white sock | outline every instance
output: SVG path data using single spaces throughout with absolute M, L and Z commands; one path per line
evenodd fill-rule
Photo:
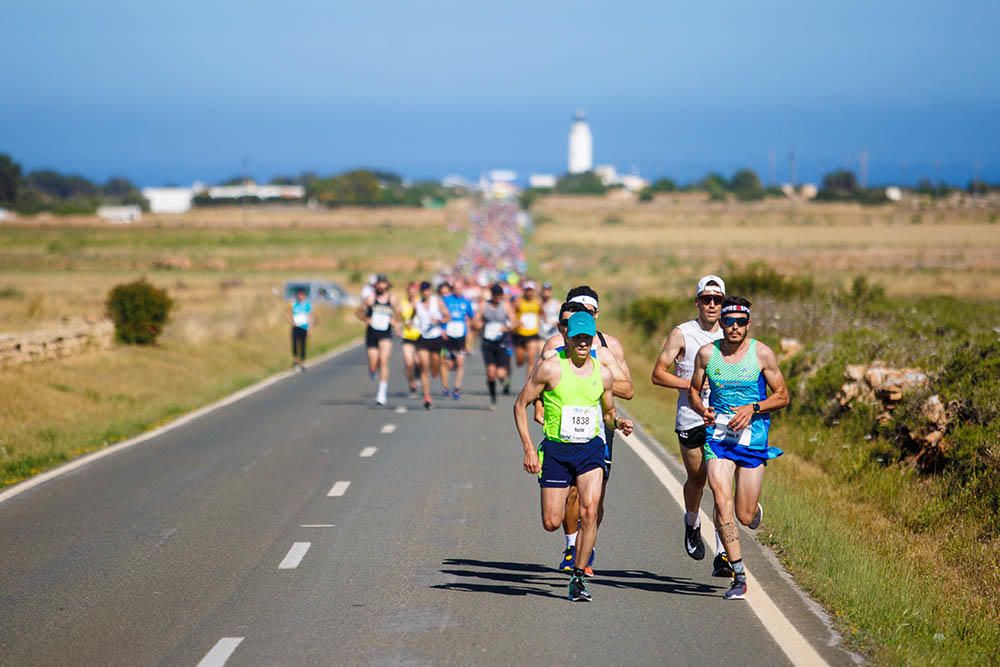
M 565 535 L 566 544 L 566 548 L 576 545 L 577 532 L 573 532 L 575 533 Z
M 719 554 L 725 553 L 725 548 L 717 532 L 716 533 L 716 553 Z
M 693 528 L 697 528 L 700 524 L 700 516 L 698 512 L 685 512 L 685 521 L 687 526 Z
M 387 382 L 380 381 L 378 387 L 378 397 L 384 401 L 386 396 L 387 388 Z

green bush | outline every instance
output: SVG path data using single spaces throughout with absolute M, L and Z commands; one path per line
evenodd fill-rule
M 153 344 L 162 332 L 174 304 L 165 290 L 153 286 L 144 279 L 116 286 L 109 292 L 106 303 L 107 314 L 115 323 L 117 339 L 123 343 L 142 345 Z
M 815 286 L 811 277 L 787 277 L 780 274 L 767 264 L 763 262 L 752 262 L 742 267 L 730 266 L 724 273 L 727 286 L 727 294 L 745 296 L 768 294 L 777 298 L 793 298 L 809 296 L 813 294 Z

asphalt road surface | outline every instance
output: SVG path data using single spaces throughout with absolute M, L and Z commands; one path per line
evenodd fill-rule
M 510 409 L 514 397 L 502 397 L 498 411 L 489 412 L 481 360 L 473 354 L 462 401 L 438 399 L 431 413 L 402 395 L 401 368 L 395 368 L 388 408 L 376 409 L 360 347 L 146 442 L 94 462 L 0 503 L 0 665 L 384 665 L 739 664 L 850 663 L 827 627 L 756 545 L 745 556 L 759 585 L 748 593 L 752 601 L 723 601 L 726 580 L 710 577 L 711 556 L 696 563 L 682 551 L 682 512 L 661 481 L 627 444 L 618 443 L 589 604 L 566 601 L 568 576 L 553 570 L 561 555 L 562 536 L 540 528 L 537 481 L 523 472 Z M 764 589 L 787 620 L 768 631 L 751 603 Z M 804 638 L 812 654 L 787 649 L 797 634 Z M 676 474 L 677 467 L 660 452 L 656 455 Z

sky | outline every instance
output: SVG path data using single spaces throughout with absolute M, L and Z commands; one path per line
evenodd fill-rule
M 0 54 L 6 65 L 0 90 L 0 148 L 28 169 L 53 168 L 101 180 L 119 174 L 143 185 L 213 182 L 247 172 L 258 179 L 310 170 L 325 174 L 361 166 L 389 169 L 413 180 L 455 173 L 474 178 L 490 168 L 561 174 L 566 169 L 567 137 L 573 110 L 585 109 L 594 135 L 595 161 L 652 177 L 668 176 L 685 183 L 715 169 L 727 175 L 744 166 L 762 175 L 782 182 L 789 178 L 788 155 L 794 152 L 800 181 L 818 180 L 824 172 L 843 167 L 857 170 L 859 153 L 868 152 L 870 183 L 911 183 L 923 177 L 963 184 L 975 175 L 1000 183 L 1000 61 L 995 47 L 1000 5 L 996 0 L 771 1 L 710 3 L 654 1 L 580 2 L 507 0 L 503 2 L 294 0 L 288 1 L 2 0 Z

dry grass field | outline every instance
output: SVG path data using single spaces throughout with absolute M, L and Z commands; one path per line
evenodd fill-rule
M 876 207 L 847 204 L 796 203 L 783 200 L 768 200 L 755 204 L 707 203 L 704 195 L 661 195 L 648 204 L 621 198 L 549 197 L 538 199 L 532 210 L 537 227 L 534 240 L 540 270 L 546 275 L 592 273 L 602 274 L 606 287 L 617 288 L 634 295 L 682 289 L 698 276 L 727 267 L 762 260 L 784 274 L 812 276 L 819 285 L 841 286 L 860 274 L 885 287 L 890 296 L 941 294 L 1000 299 L 1000 208 L 938 208 L 923 204 L 901 204 Z

